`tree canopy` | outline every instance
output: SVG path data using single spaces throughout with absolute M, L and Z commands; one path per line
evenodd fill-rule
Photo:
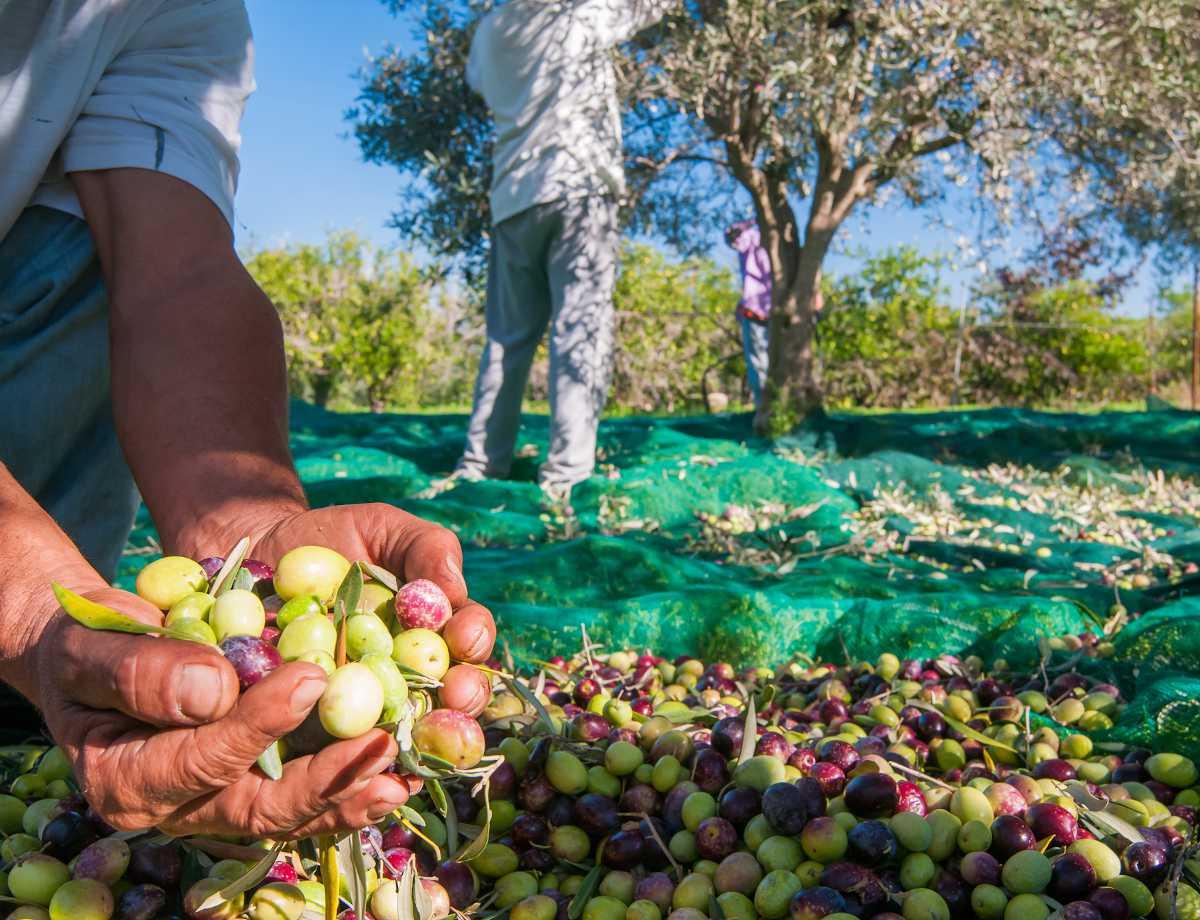
M 774 276 L 771 369 L 761 427 L 784 431 L 822 402 L 813 305 L 825 258 L 840 227 L 856 208 L 885 205 L 896 194 L 923 205 L 956 186 L 971 187 L 990 216 L 1003 221 L 1043 202 L 1048 190 L 1095 220 L 1118 221 L 1132 230 L 1153 201 L 1137 240 L 1153 241 L 1187 223 L 1194 199 L 1180 194 L 1200 136 L 1199 10 L 1188 0 L 1046 0 L 1035 5 L 996 0 L 873 0 L 683 0 L 675 15 L 630 43 L 620 58 L 627 156 L 632 192 L 626 216 L 633 227 L 687 247 L 738 215 L 729 210 L 736 191 L 750 198 L 771 259 Z M 399 213 L 397 222 L 439 251 L 461 252 L 477 265 L 487 237 L 488 114 L 461 81 L 472 26 L 485 6 L 463 0 L 430 0 L 419 15 L 425 37 L 414 54 L 385 54 L 368 72 L 355 119 L 365 154 L 424 180 Z

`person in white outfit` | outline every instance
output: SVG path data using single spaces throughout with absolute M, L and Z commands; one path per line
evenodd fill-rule
M 538 476 L 543 488 L 559 495 L 590 476 L 595 464 L 596 431 L 610 381 L 613 340 L 613 296 L 618 250 L 617 208 L 624 191 L 620 118 L 612 48 L 659 20 L 679 0 L 511 0 L 481 20 L 471 46 L 467 74 L 469 85 L 485 99 L 495 119 L 494 179 L 491 193 L 492 231 L 486 311 L 487 338 L 480 365 L 465 450 L 455 475 L 467 479 L 502 478 L 510 472 L 519 425 L 522 396 L 537 346 L 549 326 L 551 438 L 548 457 Z

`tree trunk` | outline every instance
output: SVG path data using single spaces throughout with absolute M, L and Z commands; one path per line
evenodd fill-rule
M 794 429 L 809 413 L 820 408 L 822 400 L 820 369 L 815 338 L 817 316 L 816 305 L 821 263 L 801 258 L 792 286 L 773 294 L 768 375 L 763 400 L 755 419 L 755 430 L 770 437 L 778 437 Z
M 1191 378 L 1191 410 L 1196 411 L 1200 406 L 1200 259 L 1194 264 L 1192 312 L 1192 339 L 1191 343 L 1192 353 Z

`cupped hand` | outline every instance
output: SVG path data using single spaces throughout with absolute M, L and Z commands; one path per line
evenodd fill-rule
M 419 786 L 417 781 L 385 772 L 396 759 L 396 742 L 380 729 L 359 738 L 335 743 L 315 754 L 286 762 L 282 779 L 273 782 L 254 766 L 257 758 L 273 741 L 300 726 L 322 693 L 326 678 L 321 668 L 305 663 L 285 664 L 239 697 L 237 675 L 216 649 L 190 642 L 90 630 L 59 614 L 35 647 L 40 700 L 51 734 L 71 758 L 81 790 L 102 818 L 122 831 L 158 827 L 174 835 L 205 833 L 290 838 L 364 826 L 398 808 Z M 161 623 L 161 612 L 135 596 L 115 589 L 89 591 L 88 597 L 150 624 Z
M 349 559 L 369 561 L 392 571 L 402 582 L 425 578 L 437 584 L 448 595 L 455 612 L 442 631 L 453 660 L 470 663 L 483 663 L 492 653 L 497 631 L 490 611 L 469 599 L 462 571 L 462 548 L 453 532 L 384 503 L 329 507 L 299 512 L 280 518 L 264 530 L 246 530 L 260 534 L 251 552 L 254 557 L 273 564 L 287 551 L 303 545 L 322 545 L 336 550 Z M 477 714 L 487 702 L 490 681 L 479 669 L 457 667 L 450 670 L 439 695 L 444 705 Z

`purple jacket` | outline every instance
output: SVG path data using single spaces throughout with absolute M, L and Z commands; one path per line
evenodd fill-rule
M 739 255 L 739 261 L 742 278 L 742 295 L 739 305 L 740 310 L 756 319 L 765 320 L 769 317 L 771 310 L 772 275 L 768 253 L 761 244 L 760 231 L 753 220 L 736 223 L 730 228 L 731 246 Z

